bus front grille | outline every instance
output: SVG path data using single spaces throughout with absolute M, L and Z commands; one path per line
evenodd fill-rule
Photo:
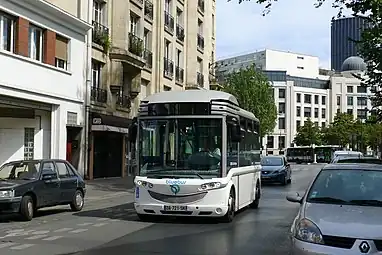
M 198 201 L 204 198 L 207 193 L 207 192 L 196 193 L 187 195 L 168 195 L 155 192 L 149 190 L 148 192 L 152 198 L 163 202 L 170 203 L 190 203 Z

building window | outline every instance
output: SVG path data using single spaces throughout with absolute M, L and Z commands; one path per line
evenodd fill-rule
M 286 109 L 285 103 L 279 103 L 279 114 L 285 114 L 285 109 L 286 111 L 285 107 Z
M 353 109 L 347 109 L 347 114 L 352 115 L 353 115 Z
M 100 1 L 96 0 L 94 0 L 93 3 L 93 20 L 99 24 L 103 24 L 103 13 L 104 3 Z
M 302 107 L 298 106 L 296 108 L 296 116 L 299 117 L 301 116 L 301 108 Z
M 317 118 L 319 117 L 319 110 L 320 109 L 316 108 L 314 110 L 314 117 Z
M 56 62 L 56 67 L 61 68 L 67 70 L 68 54 L 68 39 L 58 35 L 56 35 L 56 49 L 55 54 L 56 54 L 55 58 Z
M 324 105 L 326 105 L 326 96 L 322 96 L 321 104 Z
M 0 43 L 1 50 L 4 50 L 12 52 L 14 51 L 15 39 L 15 23 L 14 19 L 3 14 L 0 14 L 0 34 L 1 38 Z
M 42 61 L 43 51 L 43 31 L 41 28 L 31 25 L 30 24 L 29 31 L 29 57 L 33 59 L 38 61 Z
M 314 124 L 317 128 L 318 126 L 318 122 L 314 122 Z
M 367 88 L 364 86 L 357 86 L 357 93 L 367 93 Z
M 279 129 L 285 129 L 285 118 L 279 118 L 278 122 L 279 124 Z
M 301 125 L 301 121 L 299 120 L 297 120 L 296 123 L 296 128 L 298 129 Z
M 311 108 L 309 107 L 304 107 L 304 117 L 310 118 L 311 116 Z
M 267 148 L 274 148 L 274 137 L 272 136 L 267 136 Z
M 92 63 L 92 87 L 95 88 L 100 88 L 101 84 L 101 76 L 102 64 L 100 62 L 93 60 Z
M 353 104 L 353 96 L 348 96 L 347 99 L 347 104 L 348 106 L 352 106 Z
M 366 119 L 367 117 L 367 110 L 362 109 L 358 109 L 357 112 L 357 118 L 360 119 Z
M 314 96 L 314 100 L 315 102 L 313 103 L 318 104 L 319 104 L 319 96 L 317 95 Z
M 305 94 L 304 97 L 304 103 L 309 103 L 310 105 L 311 101 L 311 95 Z
M 299 93 L 297 93 L 297 103 L 300 103 L 301 101 L 301 94 Z
M 284 148 L 285 148 L 285 136 L 279 136 L 279 148 L 280 150 Z
M 324 119 L 326 118 L 326 109 L 324 108 L 320 110 L 322 111 L 321 114 L 321 118 Z
M 337 96 L 337 106 L 340 106 L 341 104 L 341 96 Z
M 347 86 L 347 93 L 353 93 L 353 86 Z
M 286 96 L 285 93 L 286 95 L 285 89 L 279 89 L 279 98 L 284 98 L 284 100 Z
M 130 13 L 130 33 L 134 35 L 138 36 L 139 32 L 139 24 L 140 18 L 136 15 L 134 13 Z
M 34 138 L 35 132 L 34 128 L 25 128 L 24 131 L 24 160 L 33 160 L 34 158 Z
M 366 106 L 367 104 L 367 98 L 365 97 L 357 97 L 357 105 L 360 106 Z
M 326 122 L 322 122 L 321 127 L 324 128 L 326 127 Z

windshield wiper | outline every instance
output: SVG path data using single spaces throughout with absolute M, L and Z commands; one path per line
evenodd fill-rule
M 382 206 L 382 201 L 380 200 L 350 200 L 349 202 L 353 204 L 359 205 L 363 206 L 361 205 L 370 206 Z
M 341 199 L 330 197 L 312 197 L 308 199 L 308 202 L 312 201 L 313 202 L 322 202 L 326 203 L 324 202 L 331 203 L 347 203 L 347 201 Z

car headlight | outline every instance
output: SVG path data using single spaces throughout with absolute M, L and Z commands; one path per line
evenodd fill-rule
M 306 242 L 318 244 L 324 244 L 323 238 L 321 232 L 317 226 L 311 221 L 307 219 L 303 219 L 298 222 L 298 223 L 295 229 L 295 231 L 294 235 L 296 239 Z
M 145 181 L 144 181 L 139 180 L 134 183 L 138 186 L 153 188 L 153 184 Z
M 7 190 L 3 191 L 0 191 L 0 198 L 9 198 L 14 197 L 14 190 Z
M 226 186 L 226 185 L 219 182 L 211 182 L 209 183 L 205 183 L 200 186 L 199 190 L 201 191 L 205 191 L 209 190 L 222 188 Z

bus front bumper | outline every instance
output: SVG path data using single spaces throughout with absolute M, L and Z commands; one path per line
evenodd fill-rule
M 193 204 L 181 205 L 183 204 L 177 205 L 172 204 L 166 205 L 149 203 L 151 204 L 144 204 L 136 202 L 134 203 L 135 209 L 137 214 L 160 215 L 167 216 L 188 216 L 193 217 L 197 216 L 202 217 L 221 217 L 225 215 L 228 210 L 228 206 L 224 205 L 203 205 Z

